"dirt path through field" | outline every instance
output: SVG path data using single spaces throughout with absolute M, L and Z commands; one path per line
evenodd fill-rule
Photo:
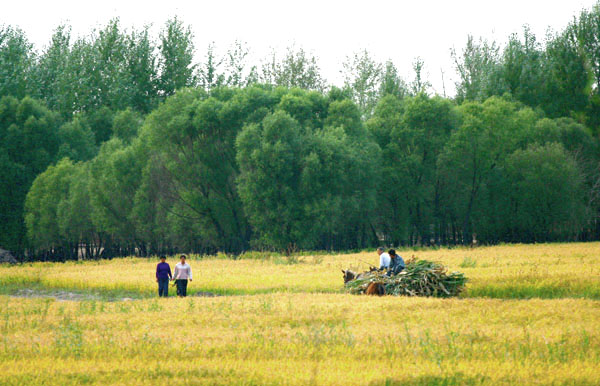
M 102 300 L 101 296 L 94 294 L 73 292 L 62 290 L 51 291 L 50 290 L 24 289 L 20 289 L 8 296 L 20 298 L 53 298 L 59 301 L 73 301 L 96 300 Z M 121 298 L 116 300 L 134 300 L 131 298 Z
M 9 295 L 10 297 L 21 298 L 53 298 L 59 301 L 88 301 L 93 300 L 116 301 L 130 301 L 142 299 L 142 297 L 104 297 L 98 294 L 92 293 L 76 292 L 65 290 L 46 290 L 40 289 L 22 288 L 24 289 L 19 289 Z M 209 292 L 198 292 L 188 295 L 191 297 L 212 297 L 221 296 L 221 295 Z

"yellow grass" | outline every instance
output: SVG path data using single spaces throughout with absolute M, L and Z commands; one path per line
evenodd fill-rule
M 415 252 L 418 257 L 440 261 L 466 274 L 471 281 L 464 299 L 448 299 L 350 296 L 342 292 L 340 267 L 359 266 L 358 259 L 376 262 L 374 253 L 303 258 L 300 264 L 284 265 L 277 261 L 242 261 L 214 260 L 191 261 L 195 277 L 190 289 L 246 294 L 239 296 L 172 298 L 109 302 L 98 300 L 60 302 L 52 299 L 0 296 L 0 384 L 202 384 L 333 384 L 338 385 L 387 384 L 599 384 L 600 350 L 599 243 L 496 247 Z M 0 268 L 0 284 L 10 287 L 66 288 L 101 291 L 120 290 L 147 295 L 154 291 L 153 270 L 156 263 L 137 259 L 117 259 L 95 263 L 40 264 Z M 402 252 L 405 258 L 414 253 Z
M 516 297 L 583 297 L 600 299 L 600 243 L 578 243 L 570 244 L 512 245 L 471 249 L 463 248 L 422 251 L 400 251 L 405 260 L 413 256 L 442 262 L 452 270 L 463 271 L 469 279 L 468 290 L 463 296 Z M 285 264 L 285 259 L 257 260 L 241 260 L 203 259 L 191 262 L 196 280 L 190 289 L 230 294 L 250 294 L 274 292 L 339 292 L 343 290 L 340 268 L 351 268 L 364 271 L 367 267 L 364 261 L 378 266 L 378 256 L 373 252 L 364 252 L 359 254 L 312 256 L 299 257 L 300 263 L 291 265 Z M 153 278 L 156 261 L 147 259 L 129 258 L 96 262 L 55 264 L 37 263 L 18 268 L 0 267 L 0 283 L 39 283 L 46 287 L 106 290 L 122 290 L 154 295 L 156 288 Z M 476 262 L 475 267 L 461 266 L 466 260 Z M 172 257 L 168 259 L 172 266 L 177 260 Z

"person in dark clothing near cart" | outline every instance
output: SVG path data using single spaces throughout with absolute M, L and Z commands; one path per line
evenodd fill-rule
M 168 288 L 169 282 L 172 278 L 171 268 L 167 262 L 166 264 L 166 257 L 161 255 L 160 259 L 160 263 L 157 264 L 156 273 L 156 280 L 158 284 L 158 289 L 159 297 L 168 297 Z
M 390 257 L 390 264 L 387 273 L 388 276 L 398 275 L 401 271 L 405 269 L 405 263 L 402 257 L 396 254 L 396 251 L 393 249 L 389 249 L 388 253 Z

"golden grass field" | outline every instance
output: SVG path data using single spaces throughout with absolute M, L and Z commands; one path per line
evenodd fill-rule
M 384 384 L 437 385 L 490 384 L 541 384 L 600 385 L 600 243 L 571 244 L 517 245 L 401 252 L 405 259 L 411 256 L 439 261 L 466 274 L 470 281 L 459 299 L 353 296 L 344 293 L 340 268 L 367 268 L 360 260 L 377 263 L 375 252 L 341 255 L 304 256 L 295 264 L 287 264 L 285 259 L 255 260 L 191 259 L 194 278 L 189 291 L 217 292 L 228 296 L 155 299 L 154 260 L 128 258 L 84 263 L 38 263 L 12 267 L 0 266 L 0 326 L 0 385 L 41 384 L 324 384 L 343 385 Z M 55 289 L 97 294 L 98 298 L 76 301 L 62 301 L 41 297 L 31 298 L 8 296 L 23 287 L 50 293 Z M 127 301 L 108 301 L 122 296 L 141 298 Z

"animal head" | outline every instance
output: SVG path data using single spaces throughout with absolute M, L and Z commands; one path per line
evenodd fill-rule
M 357 276 L 357 274 L 350 270 L 341 270 L 343 274 L 344 279 L 344 283 L 346 283 L 350 281 L 355 279 Z

